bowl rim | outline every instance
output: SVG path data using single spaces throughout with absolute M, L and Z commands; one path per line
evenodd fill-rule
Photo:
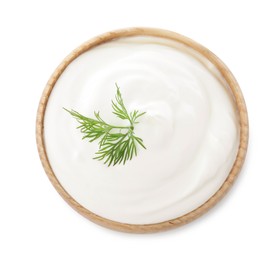
M 36 139 L 38 152 L 44 169 L 53 186 L 67 203 L 80 214 L 97 224 L 115 230 L 134 233 L 147 233 L 165 230 L 186 224 L 196 219 L 201 216 L 214 206 L 228 192 L 239 173 L 245 160 L 245 157 L 247 152 L 249 132 L 248 117 L 245 101 L 240 88 L 236 80 L 233 75 L 227 67 L 218 57 L 205 47 L 189 38 L 172 31 L 157 28 L 135 27 L 131 27 L 112 31 L 102 34 L 91 39 L 82 44 L 70 53 L 55 70 L 48 81 L 40 100 L 37 113 L 36 124 Z M 240 141 L 237 156 L 230 172 L 228 176 L 218 191 L 203 204 L 192 211 L 182 216 L 170 220 L 152 224 L 131 224 L 114 221 L 97 215 L 84 207 L 80 204 L 65 190 L 56 177 L 54 172 L 51 167 L 46 151 L 44 139 L 44 116 L 49 97 L 57 81 L 69 64 L 79 56 L 90 49 L 102 44 L 118 38 L 131 36 L 153 36 L 173 40 L 183 44 L 193 49 L 209 60 L 219 71 L 228 84 L 234 99 L 239 117 L 240 129 Z

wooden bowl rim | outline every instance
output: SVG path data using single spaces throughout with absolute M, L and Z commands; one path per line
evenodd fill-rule
M 239 173 L 244 162 L 247 150 L 248 142 L 248 116 L 244 98 L 236 80 L 230 71 L 222 61 L 214 54 L 206 48 L 187 37 L 181 35 L 171 31 L 155 28 L 141 28 L 128 28 L 111 31 L 95 37 L 84 43 L 69 54 L 56 69 L 50 78 L 43 92 L 38 108 L 36 124 L 36 138 L 39 155 L 46 174 L 57 191 L 70 206 L 82 215 L 92 221 L 98 224 L 108 228 L 120 231 L 136 233 L 144 233 L 161 231 L 180 226 L 190 222 L 204 214 L 218 202 L 229 190 Z M 236 159 L 232 168 L 227 178 L 218 191 L 203 204 L 194 210 L 180 217 L 159 223 L 151 224 L 142 224 L 144 225 L 122 223 L 110 220 L 97 215 L 87 209 L 78 203 L 63 187 L 59 182 L 54 173 L 49 162 L 45 147 L 44 138 L 44 116 L 49 97 L 59 77 L 70 63 L 80 55 L 90 49 L 103 43 L 122 37 L 128 37 L 130 36 L 154 36 L 174 40 L 190 47 L 198 52 L 214 64 L 228 84 L 234 97 L 239 117 L 240 127 L 240 143 Z

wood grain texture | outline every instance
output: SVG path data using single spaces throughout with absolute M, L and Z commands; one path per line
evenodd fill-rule
M 230 71 L 219 58 L 206 48 L 190 39 L 179 34 L 166 30 L 151 28 L 127 28 L 106 33 L 91 39 L 77 48 L 64 59 L 51 76 L 43 92 L 38 108 L 36 124 L 36 136 L 37 146 L 41 161 L 45 171 L 51 182 L 58 192 L 70 206 L 82 215 L 92 221 L 100 225 L 119 231 L 135 233 L 144 233 L 161 231 L 180 226 L 191 222 L 205 213 L 217 203 L 229 190 L 239 173 L 241 169 L 245 159 L 248 143 L 248 133 L 249 129 L 248 122 L 248 117 L 245 102 L 239 86 L 236 80 Z M 51 91 L 55 86 L 56 82 L 67 66 L 80 55 L 90 49 L 96 46 L 114 39 L 122 37 L 137 36 L 149 36 L 147 35 L 160 37 L 177 41 L 190 47 L 201 54 L 214 64 L 228 84 L 234 97 L 235 102 L 239 116 L 240 130 L 240 142 L 237 156 L 233 166 L 226 180 L 218 191 L 202 205 L 191 212 L 180 217 L 167 221 L 154 224 L 138 225 L 116 222 L 99 216 L 88 210 L 81 205 L 72 197 L 66 191 L 59 182 L 54 173 L 49 162 L 44 143 L 44 119 L 45 111 Z

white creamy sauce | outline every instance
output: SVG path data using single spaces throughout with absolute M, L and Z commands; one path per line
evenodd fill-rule
M 145 37 L 121 38 L 96 47 L 81 55 L 68 66 L 57 82 L 50 96 L 45 114 L 45 144 L 50 164 L 60 183 L 73 198 L 86 208 L 99 216 L 123 223 L 138 224 L 156 223 L 176 218 L 195 209 L 207 201 L 221 186 L 227 177 L 235 160 L 239 144 L 239 123 L 234 101 L 225 82 L 211 63 L 190 48 L 176 42 L 155 37 Z M 124 165 L 106 166 L 103 162 L 92 159 L 98 150 L 98 142 L 90 143 L 86 140 L 82 140 L 82 135 L 76 128 L 78 124 L 62 107 L 75 110 L 89 117 L 93 117 L 93 111 L 99 111 L 104 120 L 113 124 L 129 124 L 112 114 L 111 102 L 116 92 L 115 81 L 120 88 L 124 102 L 128 111 L 137 110 L 147 113 L 139 119 L 139 124 L 135 126 L 135 134 L 142 138 L 147 149 L 138 148 L 138 155 Z

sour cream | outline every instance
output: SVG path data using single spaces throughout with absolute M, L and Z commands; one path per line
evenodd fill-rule
M 144 36 L 134 36 L 119 39 L 100 45 L 82 54 L 69 65 L 59 78 L 51 94 L 46 108 L 44 126 L 44 137 L 47 154 L 52 169 L 63 188 L 81 205 L 101 217 L 128 224 L 146 224 L 157 223 L 179 217 L 195 209 L 207 201 L 221 186 L 227 177 L 235 161 L 239 143 L 239 123 L 234 101 L 226 83 L 212 64 L 202 56 L 190 48 L 177 42 L 156 37 Z M 99 111 L 104 120 L 113 124 L 126 124 L 112 113 L 111 102 L 114 98 L 116 92 L 115 81 L 120 88 L 124 102 L 128 111 L 138 110 L 147 113 L 139 119 L 140 123 L 135 126 L 135 134 L 143 139 L 146 149 L 138 148 L 138 156 L 125 164 L 108 167 L 101 162 L 92 159 L 98 150 L 97 142 L 90 143 L 86 140 L 82 140 L 82 135 L 77 128 L 78 124 L 62 107 L 75 110 L 89 117 L 93 117 L 93 111 Z

